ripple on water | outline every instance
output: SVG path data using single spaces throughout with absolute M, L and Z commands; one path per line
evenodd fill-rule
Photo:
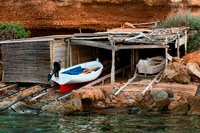
M 113 110 L 113 113 L 103 114 L 92 114 L 82 115 L 60 116 L 40 116 L 28 114 L 8 114 L 0 115 L 0 122 L 1 120 L 0 128 L 0 132 L 101 132 L 142 132 L 154 132 L 152 133 L 159 132 L 157 133 L 164 132 L 200 132 L 200 116 L 192 116 L 178 115 L 174 116 L 167 114 L 150 116 L 130 115 L 123 112 L 116 112 L 116 110 Z

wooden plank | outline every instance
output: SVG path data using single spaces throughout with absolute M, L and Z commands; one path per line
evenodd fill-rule
M 142 45 L 144 44 L 136 45 L 124 45 L 120 44 L 122 45 L 117 45 L 118 49 L 144 49 L 157 48 L 167 48 L 170 46 L 166 45 Z
M 12 43 L 10 44 L 15 43 L 21 43 L 30 42 L 28 43 L 33 42 L 40 42 L 45 41 L 43 42 L 49 41 L 53 41 L 54 39 L 47 38 L 45 39 L 46 38 L 37 39 L 31 38 L 33 39 L 30 38 L 28 39 L 24 39 L 12 40 L 0 41 L 0 44 L 8 44 Z
M 0 88 L 0 91 L 6 90 L 10 88 L 18 86 L 18 84 L 14 84 Z
M 187 35 L 182 35 L 184 36 L 180 37 L 179 41 L 178 45 L 179 43 L 179 46 L 181 46 L 185 44 L 186 36 Z
M 112 47 L 109 42 L 104 42 L 104 43 L 96 41 L 91 41 L 77 40 L 71 40 L 71 45 L 81 45 L 94 47 L 108 49 L 109 50 L 113 50 L 111 49 L 117 50 L 117 48 L 116 47 Z
M 88 86 L 92 86 L 97 84 L 111 77 L 111 73 L 109 74 L 108 74 L 92 82 L 87 85 Z M 115 71 L 115 75 L 119 74 L 120 73 L 124 70 L 130 67 L 129 65 L 124 67 L 123 67 Z
M 74 37 L 70 39 L 77 40 L 89 40 L 102 39 L 108 39 L 108 36 L 101 36 L 99 37 L 78 37 L 80 38 Z

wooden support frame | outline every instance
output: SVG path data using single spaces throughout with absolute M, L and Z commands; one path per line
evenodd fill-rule
M 112 53 L 112 61 L 111 74 L 111 83 L 115 83 L 115 51 L 113 48 Z M 115 42 L 112 38 L 110 41 L 111 42 L 111 46 L 114 47 L 115 46 Z
M 135 63 L 135 50 L 133 48 L 131 51 L 131 74 L 133 74 Z
M 177 35 L 178 40 L 177 43 L 178 41 L 177 46 L 178 44 L 177 49 L 177 57 L 181 58 L 180 57 L 180 35 L 178 33 Z
M 67 67 L 71 66 L 70 65 L 70 41 L 71 40 L 67 39 Z
M 185 54 L 187 54 L 187 46 L 188 38 L 187 31 L 185 31 Z
M 73 40 L 72 38 L 71 43 L 71 45 L 79 45 L 90 46 L 100 48 L 108 49 L 109 50 L 114 50 L 112 49 L 117 50 L 118 50 L 117 47 L 115 47 L 111 45 L 110 46 L 110 42 L 106 42 L 104 43 L 96 41 L 92 41 L 80 40 Z
M 167 48 L 170 46 L 166 45 L 147 45 L 141 44 L 139 45 L 117 45 L 117 46 L 119 50 L 122 49 L 144 49 L 157 48 Z
M 156 76 L 150 83 L 149 83 L 147 87 L 143 90 L 142 95 L 144 95 L 146 91 L 148 91 L 151 87 L 152 89 L 152 86 L 157 80 L 160 76 L 162 76 L 163 71 L 162 71 L 157 75 Z

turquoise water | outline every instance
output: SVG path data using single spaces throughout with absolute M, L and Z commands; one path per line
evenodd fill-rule
M 191 116 L 179 115 L 173 116 L 169 114 L 160 114 L 151 116 L 147 116 L 135 115 L 127 114 L 126 111 L 113 110 L 108 113 L 96 113 L 80 115 L 60 116 L 38 116 L 34 114 L 23 114 L 9 113 L 0 115 L 0 132 L 17 132 L 21 133 L 30 132 L 70 132 L 74 132 L 81 133 L 88 132 L 86 133 L 93 132 L 98 132 L 102 133 L 107 132 L 140 132 L 144 133 L 148 132 L 157 133 L 165 132 L 170 133 L 185 133 L 189 132 L 193 133 L 196 132 L 200 132 L 200 116 Z

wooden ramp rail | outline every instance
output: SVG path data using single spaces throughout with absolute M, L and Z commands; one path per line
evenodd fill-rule
M 162 75 L 164 71 L 165 70 L 161 70 L 154 78 L 149 84 L 146 84 L 147 86 L 145 88 L 142 92 L 142 95 L 144 95 L 146 91 L 148 91 L 151 87 L 152 89 L 152 85 L 156 82 L 160 82 L 161 78 L 162 80 Z M 115 96 L 124 89 L 127 85 L 132 84 L 131 82 L 136 79 L 139 75 L 137 69 L 136 70 L 134 76 L 130 79 L 129 79 L 127 83 L 123 83 L 125 84 L 119 88 L 117 88 L 117 90 L 113 93 Z M 141 84 L 141 85 L 145 85 L 145 84 Z
M 135 80 L 138 75 L 137 70 L 137 68 L 134 75 L 131 79 L 129 79 L 127 83 L 126 83 L 115 92 L 114 93 L 115 96 L 121 91 L 130 83 L 134 80 Z
M 6 90 L 10 88 L 18 86 L 18 84 L 14 84 L 10 85 L 0 88 L 0 91 Z

